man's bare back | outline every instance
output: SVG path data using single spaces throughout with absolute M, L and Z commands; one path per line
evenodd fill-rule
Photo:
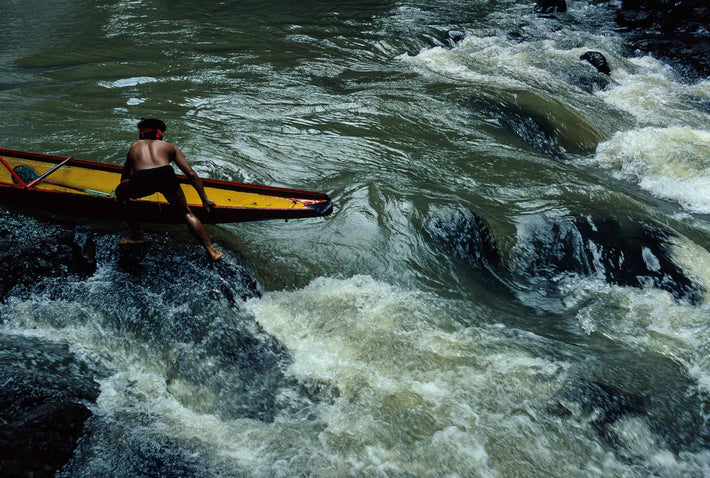
M 176 152 L 177 148 L 169 143 L 162 141 L 140 139 L 132 145 L 128 153 L 127 158 L 130 162 L 133 170 L 151 169 L 164 166 L 175 160 Z

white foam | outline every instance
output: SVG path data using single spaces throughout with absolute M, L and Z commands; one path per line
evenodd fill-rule
M 98 82 L 98 85 L 107 88 L 123 88 L 143 84 L 157 82 L 158 79 L 151 77 L 132 77 L 130 78 L 121 79 L 110 82 L 106 81 L 102 81 Z
M 671 68 L 666 64 L 649 56 L 625 60 L 611 72 L 616 83 L 613 87 L 598 91 L 596 95 L 615 107 L 630 113 L 637 118 L 641 126 L 653 126 L 682 125 L 701 129 L 710 122 L 710 115 L 688 106 L 688 99 L 694 97 L 701 99 L 710 98 L 710 81 L 706 80 L 692 85 L 680 82 Z
M 250 476 L 289 476 L 314 473 L 319 476 L 435 475 L 440 476 L 514 476 L 538 469 L 559 476 L 581 476 L 593 469 L 606 476 L 630 471 L 627 465 L 609 454 L 583 416 L 561 419 L 548 413 L 549 404 L 569 382 L 569 364 L 540 354 L 546 340 L 528 332 L 514 331 L 501 324 L 486 325 L 478 318 L 488 311 L 474 305 L 415 291 L 402 290 L 364 275 L 346 279 L 317 279 L 302 290 L 267 293 L 263 298 L 249 300 L 245 308 L 288 349 L 293 361 L 288 373 L 305 385 L 314 383 L 334 392 L 321 394 L 325 400 L 306 404 L 295 390 L 283 390 L 278 400 L 292 403 L 276 415 L 271 423 L 247 418 L 228 420 L 186 406 L 186 401 L 177 399 L 167 384 L 164 353 L 126 338 L 112 337 L 111 331 L 102 331 L 96 316 L 50 329 L 35 303 L 23 307 L 21 301 L 3 307 L 12 309 L 5 327 L 43 325 L 39 332 L 52 339 L 78 343 L 94 357 L 106 355 L 115 373 L 101 382 L 101 393 L 94 411 L 119 434 L 144 433 L 158 440 L 167 437 L 185 446 L 194 442 L 206 465 L 214 463 Z M 654 469 L 674 468 L 651 437 L 643 454 L 659 457 Z M 62 316 L 61 310 L 51 310 L 49 316 Z
M 399 59 L 420 66 L 451 81 L 479 84 L 497 88 L 524 89 L 531 87 L 541 87 L 549 83 L 558 83 L 551 74 L 535 61 L 541 55 L 531 54 L 530 49 L 550 49 L 550 44 L 544 41 L 539 44 L 510 45 L 502 36 L 480 37 L 468 35 L 460 47 L 453 49 L 438 47 L 423 50 L 415 56 L 401 55 Z
M 710 315 L 710 308 L 707 304 L 707 298 L 700 306 L 676 302 L 669 292 L 653 288 L 642 289 L 598 284 L 594 279 L 575 281 L 576 304 L 585 301 L 589 304 L 578 310 L 576 318 L 581 328 L 588 334 L 595 333 L 605 336 L 614 341 L 623 343 L 636 349 L 647 351 L 663 356 L 681 365 L 689 375 L 695 379 L 699 387 L 710 393 L 710 361 L 707 344 L 710 343 L 710 325 L 707 320 Z M 706 263 L 707 258 L 697 257 L 701 264 Z M 590 295 L 598 300 L 589 301 Z M 612 314 L 609 310 L 610 306 L 615 310 Z
M 512 476 L 536 468 L 554 474 L 581 474 L 591 462 L 608 474 L 624 466 L 608 458 L 591 434 L 580 433 L 556 422 L 546 413 L 547 400 L 565 381 L 567 364 L 527 353 L 523 345 L 542 340 L 533 334 L 521 332 L 511 335 L 505 326 L 462 326 L 461 321 L 476 325 L 478 312 L 469 305 L 417 292 L 400 290 L 364 275 L 345 280 L 319 278 L 302 290 L 291 292 L 273 292 L 247 303 L 261 325 L 286 345 L 294 358 L 289 372 L 303 382 L 326 382 L 341 395 L 332 405 L 320 409 L 326 427 L 319 440 L 338 469 L 359 475 L 388 474 L 426 475 L 434 470 L 447 476 Z M 512 453 L 522 458 L 515 460 L 505 459 Z M 505 435 L 505 444 L 497 438 Z
M 688 211 L 698 213 L 710 213 L 710 131 L 700 130 L 684 127 L 657 128 L 649 127 L 641 129 L 617 133 L 607 142 L 600 144 L 592 161 L 600 166 L 615 171 L 617 176 L 636 182 L 642 188 L 650 192 L 657 197 L 678 202 Z

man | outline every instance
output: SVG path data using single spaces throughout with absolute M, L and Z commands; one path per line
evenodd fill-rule
M 160 191 L 170 204 L 179 209 L 184 216 L 189 230 L 203 246 L 211 259 L 217 261 L 223 254 L 214 248 L 201 222 L 191 211 L 170 163 L 174 162 L 187 177 L 197 192 L 207 212 L 216 204 L 207 197 L 201 180 L 188 163 L 179 148 L 161 139 L 167 127 L 162 121 L 155 119 L 143 119 L 138 125 L 140 139 L 131 145 L 123 170 L 120 183 L 116 189 L 116 201 L 123 207 L 130 230 L 129 235 L 120 240 L 119 244 L 134 244 L 146 242 L 138 222 L 131 216 L 129 206 L 130 199 L 144 197 Z

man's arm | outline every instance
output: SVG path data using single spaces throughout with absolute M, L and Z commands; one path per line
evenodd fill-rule
M 124 164 L 121 176 L 121 181 L 123 181 L 129 178 L 133 172 L 133 162 L 129 151 L 127 155 L 126 160 Z
M 191 167 L 180 150 L 176 147 L 174 147 L 175 153 L 174 161 L 180 169 L 183 172 L 197 192 L 204 206 L 208 213 L 211 211 L 211 208 L 215 203 L 207 197 L 206 192 L 205 194 L 203 183 L 197 174 Z

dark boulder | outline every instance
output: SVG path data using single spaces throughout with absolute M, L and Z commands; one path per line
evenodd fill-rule
M 85 421 L 92 415 L 85 403 L 94 402 L 99 394 L 98 385 L 94 379 L 95 372 L 74 357 L 66 345 L 59 345 L 28 337 L 0 334 L 0 345 L 4 353 L 0 356 L 0 456 L 0 476 L 52 476 L 72 457 L 79 438 L 83 432 Z
M 681 71 L 691 77 L 707 77 L 710 72 L 710 36 L 708 30 L 710 23 L 710 6 L 706 0 L 676 0 L 672 2 L 667 0 L 624 0 L 616 15 L 616 22 L 621 28 L 629 33 L 629 40 L 633 48 L 667 60 L 672 64 L 681 67 Z
M 608 75 L 611 73 L 610 68 L 606 59 L 602 53 L 595 51 L 589 51 L 580 56 L 580 60 L 586 61 L 596 68 L 598 72 Z
M 700 286 L 693 282 L 674 261 L 669 239 L 671 234 L 660 227 L 640 222 L 618 220 L 614 218 L 568 218 L 549 221 L 532 228 L 522 248 L 528 251 L 522 272 L 533 277 L 554 277 L 562 273 L 575 273 L 583 275 L 601 277 L 612 284 L 642 288 L 648 285 L 670 292 L 676 300 L 697 304 L 703 299 Z
M 540 14 L 545 14 L 562 13 L 567 11 L 567 6 L 565 0 L 539 0 L 534 8 L 534 12 Z
M 6 296 L 12 291 L 18 293 L 32 289 L 39 285 L 44 278 L 74 275 L 87 278 L 96 271 L 96 249 L 92 234 L 87 232 L 72 231 L 50 225 L 39 226 L 31 221 L 23 222 L 16 217 L 2 221 L 0 228 L 0 301 L 4 301 Z

